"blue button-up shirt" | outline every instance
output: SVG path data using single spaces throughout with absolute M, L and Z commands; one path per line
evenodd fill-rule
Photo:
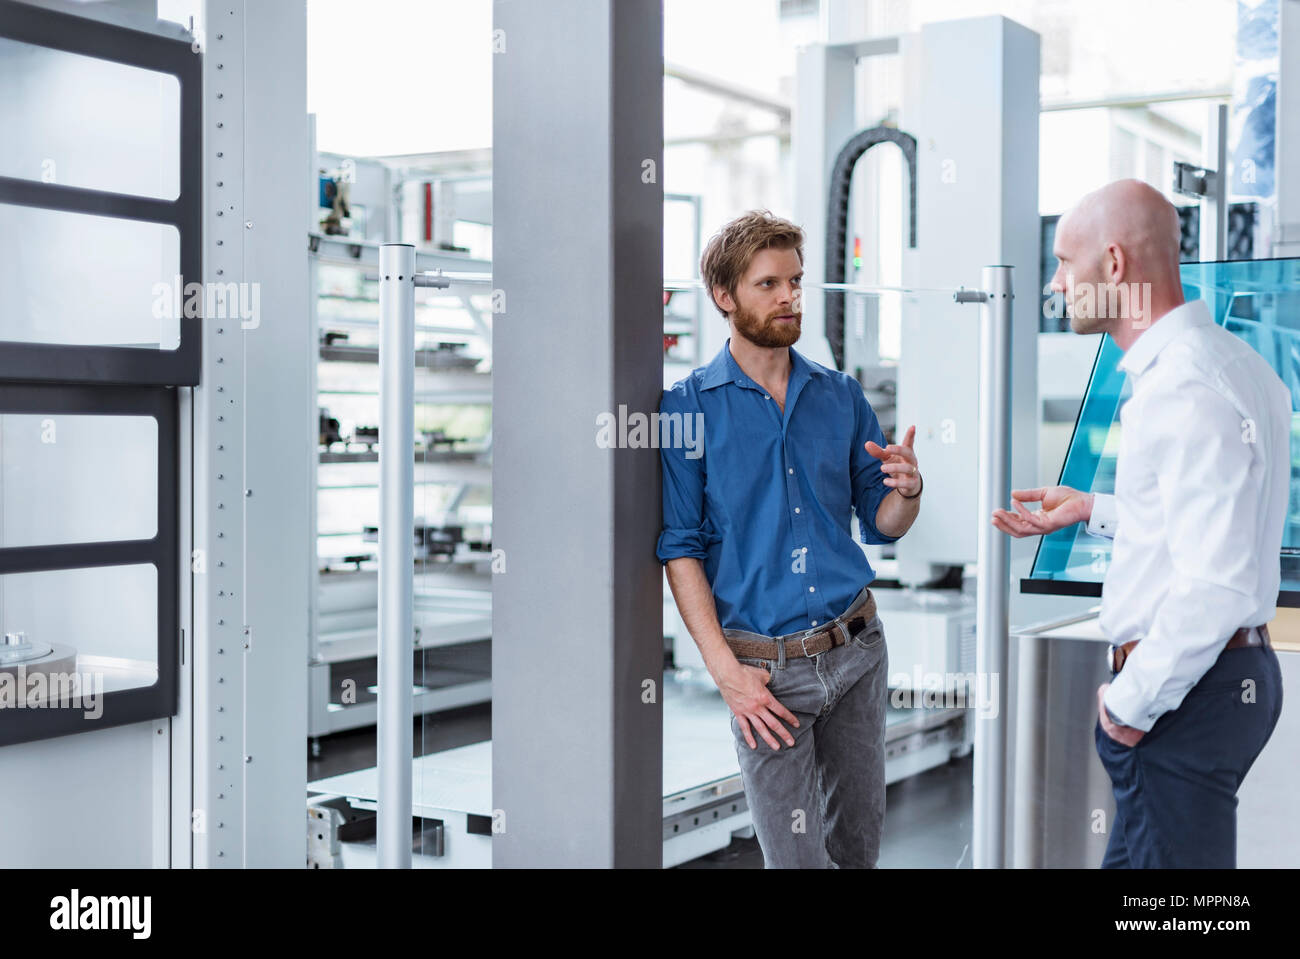
M 859 384 L 849 375 L 825 368 L 790 349 L 791 366 L 784 413 L 767 391 L 743 372 L 730 354 L 729 340 L 715 358 L 663 392 L 660 414 L 702 415 L 703 442 L 663 445 L 663 526 L 656 552 L 661 564 L 678 557 L 699 557 L 712 588 L 721 626 L 775 636 L 810 628 L 839 616 L 875 574 L 851 532 L 851 511 L 857 511 L 863 543 L 892 543 L 898 538 L 883 535 L 874 523 L 879 504 L 890 491 L 880 462 L 863 448 L 868 439 L 884 447 L 883 432 Z

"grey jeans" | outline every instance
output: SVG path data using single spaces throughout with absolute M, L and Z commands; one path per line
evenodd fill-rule
M 744 664 L 769 670 L 769 692 L 799 719 L 800 727 L 789 729 L 796 743 L 792 748 L 777 737 L 780 749 L 775 751 L 755 732 L 756 749 L 749 749 L 733 713 L 731 721 L 746 796 L 766 868 L 875 868 L 878 856 L 885 809 L 884 729 L 886 716 L 888 659 L 883 626 L 877 615 L 846 643 L 812 657 L 787 658 L 783 653 L 797 645 L 797 638 L 786 637 L 778 661 L 738 658 Z M 726 637 L 772 640 L 740 630 L 723 630 Z

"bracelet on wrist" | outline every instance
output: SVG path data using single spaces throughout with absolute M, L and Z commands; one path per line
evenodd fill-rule
M 901 498 L 910 499 L 918 498 L 923 491 L 923 478 L 919 473 L 917 474 L 920 485 L 916 494 L 909 496 L 900 492 Z

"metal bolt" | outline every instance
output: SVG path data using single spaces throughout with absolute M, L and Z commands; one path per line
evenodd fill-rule
M 251 221 L 246 221 L 245 225 L 246 229 L 250 229 L 250 231 L 253 227 L 253 221 L 249 220 Z
M 223 181 L 216 181 L 216 186 L 220 188 L 221 187 L 223 186 Z
M 252 759 L 251 755 L 246 755 L 244 758 L 245 763 L 251 763 Z
M 224 127 L 224 123 L 219 121 L 216 125 L 218 129 L 220 129 Z
M 252 489 L 246 489 L 245 492 L 245 496 L 247 497 L 251 497 L 252 493 Z
M 216 155 L 219 158 L 223 157 L 224 153 L 220 151 L 218 151 Z

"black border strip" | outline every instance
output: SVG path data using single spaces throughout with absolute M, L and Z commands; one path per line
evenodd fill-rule
M 1041 594 L 1069 596 L 1102 597 L 1102 583 L 1071 580 L 1057 580 L 1022 578 L 1020 582 L 1020 593 L 1025 594 Z M 1276 606 L 1286 608 L 1300 608 L 1300 591 L 1279 590 Z

